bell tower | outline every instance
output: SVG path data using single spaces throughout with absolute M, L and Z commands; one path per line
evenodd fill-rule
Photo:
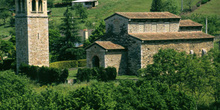
M 21 63 L 24 63 L 29 65 L 42 66 L 49 66 L 49 46 L 48 29 L 48 25 L 47 4 L 47 0 L 15 0 L 16 8 L 15 24 L 16 32 L 16 51 L 17 69 L 17 71 Z

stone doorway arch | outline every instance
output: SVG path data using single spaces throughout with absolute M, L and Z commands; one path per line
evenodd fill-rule
M 92 67 L 100 67 L 100 60 L 98 56 L 94 56 L 92 59 Z

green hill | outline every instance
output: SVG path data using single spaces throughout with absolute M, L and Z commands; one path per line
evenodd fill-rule
M 200 14 L 209 15 L 216 15 L 220 17 L 220 5 L 219 7 L 220 3 L 220 0 L 212 0 L 206 4 L 203 5 L 193 12 L 192 14 L 196 14 L 196 13 Z

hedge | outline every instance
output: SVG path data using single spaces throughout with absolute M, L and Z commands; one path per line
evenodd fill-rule
M 38 80 L 36 81 L 44 85 L 44 84 L 48 84 L 57 83 L 55 84 L 63 83 L 65 82 L 69 74 L 67 69 L 62 70 L 60 69 L 48 67 L 42 67 L 34 66 L 30 66 L 25 64 L 21 64 L 19 68 L 19 72 L 20 74 L 25 75 L 31 79 L 34 80 Z
M 70 68 L 78 67 L 78 61 L 74 60 L 70 60 L 72 61 L 62 61 L 50 63 L 50 67 L 57 68 L 61 69 Z
M 86 59 L 82 59 L 80 60 L 76 60 L 62 61 L 50 63 L 50 67 L 62 69 L 67 68 L 83 67 L 87 66 L 86 65 Z
M 6 59 L 8 60 L 3 60 L 2 64 L 0 61 L 0 70 L 7 70 L 11 69 L 15 70 L 16 69 L 15 60 L 13 59 Z
M 105 81 L 114 80 L 116 79 L 117 71 L 116 73 L 116 68 L 114 67 L 108 67 L 106 68 L 101 67 L 97 68 L 79 68 L 77 74 L 77 79 L 81 81 L 81 82 L 84 81 L 85 81 L 89 82 L 91 78 L 92 79 L 96 79 L 100 81 Z
M 78 67 L 86 67 L 87 62 L 86 59 L 82 59 L 78 60 Z

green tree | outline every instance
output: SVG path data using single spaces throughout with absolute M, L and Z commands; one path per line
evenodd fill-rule
M 166 0 L 164 3 L 164 7 L 163 11 L 167 11 L 172 13 L 175 14 L 179 14 L 180 13 L 178 5 L 176 1 L 177 0 Z
M 95 31 L 93 31 L 89 38 L 90 39 L 87 39 L 84 43 L 84 47 L 86 47 L 90 45 L 90 44 L 96 42 L 94 41 L 103 36 L 104 36 L 105 32 L 105 22 L 103 21 L 101 21 L 99 25 L 99 26 L 96 27 Z
M 15 45 L 13 45 L 13 43 L 9 41 L 7 41 L 1 40 L 0 43 L 1 52 L 2 50 L 4 54 L 5 53 L 6 53 L 8 57 L 13 58 L 15 58 L 15 55 L 16 51 L 15 53 L 16 48 L 15 50 Z
M 10 12 L 7 10 L 2 10 L 0 13 L 0 18 L 3 19 L 4 23 L 5 26 L 6 23 L 6 19 L 10 16 Z
M 153 0 L 152 2 L 150 11 L 153 12 L 159 12 L 163 11 L 164 7 L 162 0 Z
M 63 22 L 61 26 L 61 33 L 65 35 L 63 39 L 60 40 L 62 43 L 59 44 L 62 45 L 59 51 L 59 55 L 58 60 L 72 60 L 81 59 L 82 57 L 85 58 L 85 50 L 80 48 L 77 48 L 75 47 L 76 43 L 80 43 L 81 41 L 80 35 L 79 37 L 78 34 L 78 24 L 76 20 L 77 19 L 74 19 L 72 14 L 67 7 L 67 8 L 64 14 L 65 18 L 64 17 Z
M 88 18 L 88 14 L 87 10 L 83 5 L 82 3 L 76 3 L 78 4 L 74 4 L 73 8 L 75 11 L 76 16 L 80 16 L 78 17 L 84 20 Z
M 47 3 L 49 8 L 53 8 L 54 6 L 54 0 L 47 0 Z

